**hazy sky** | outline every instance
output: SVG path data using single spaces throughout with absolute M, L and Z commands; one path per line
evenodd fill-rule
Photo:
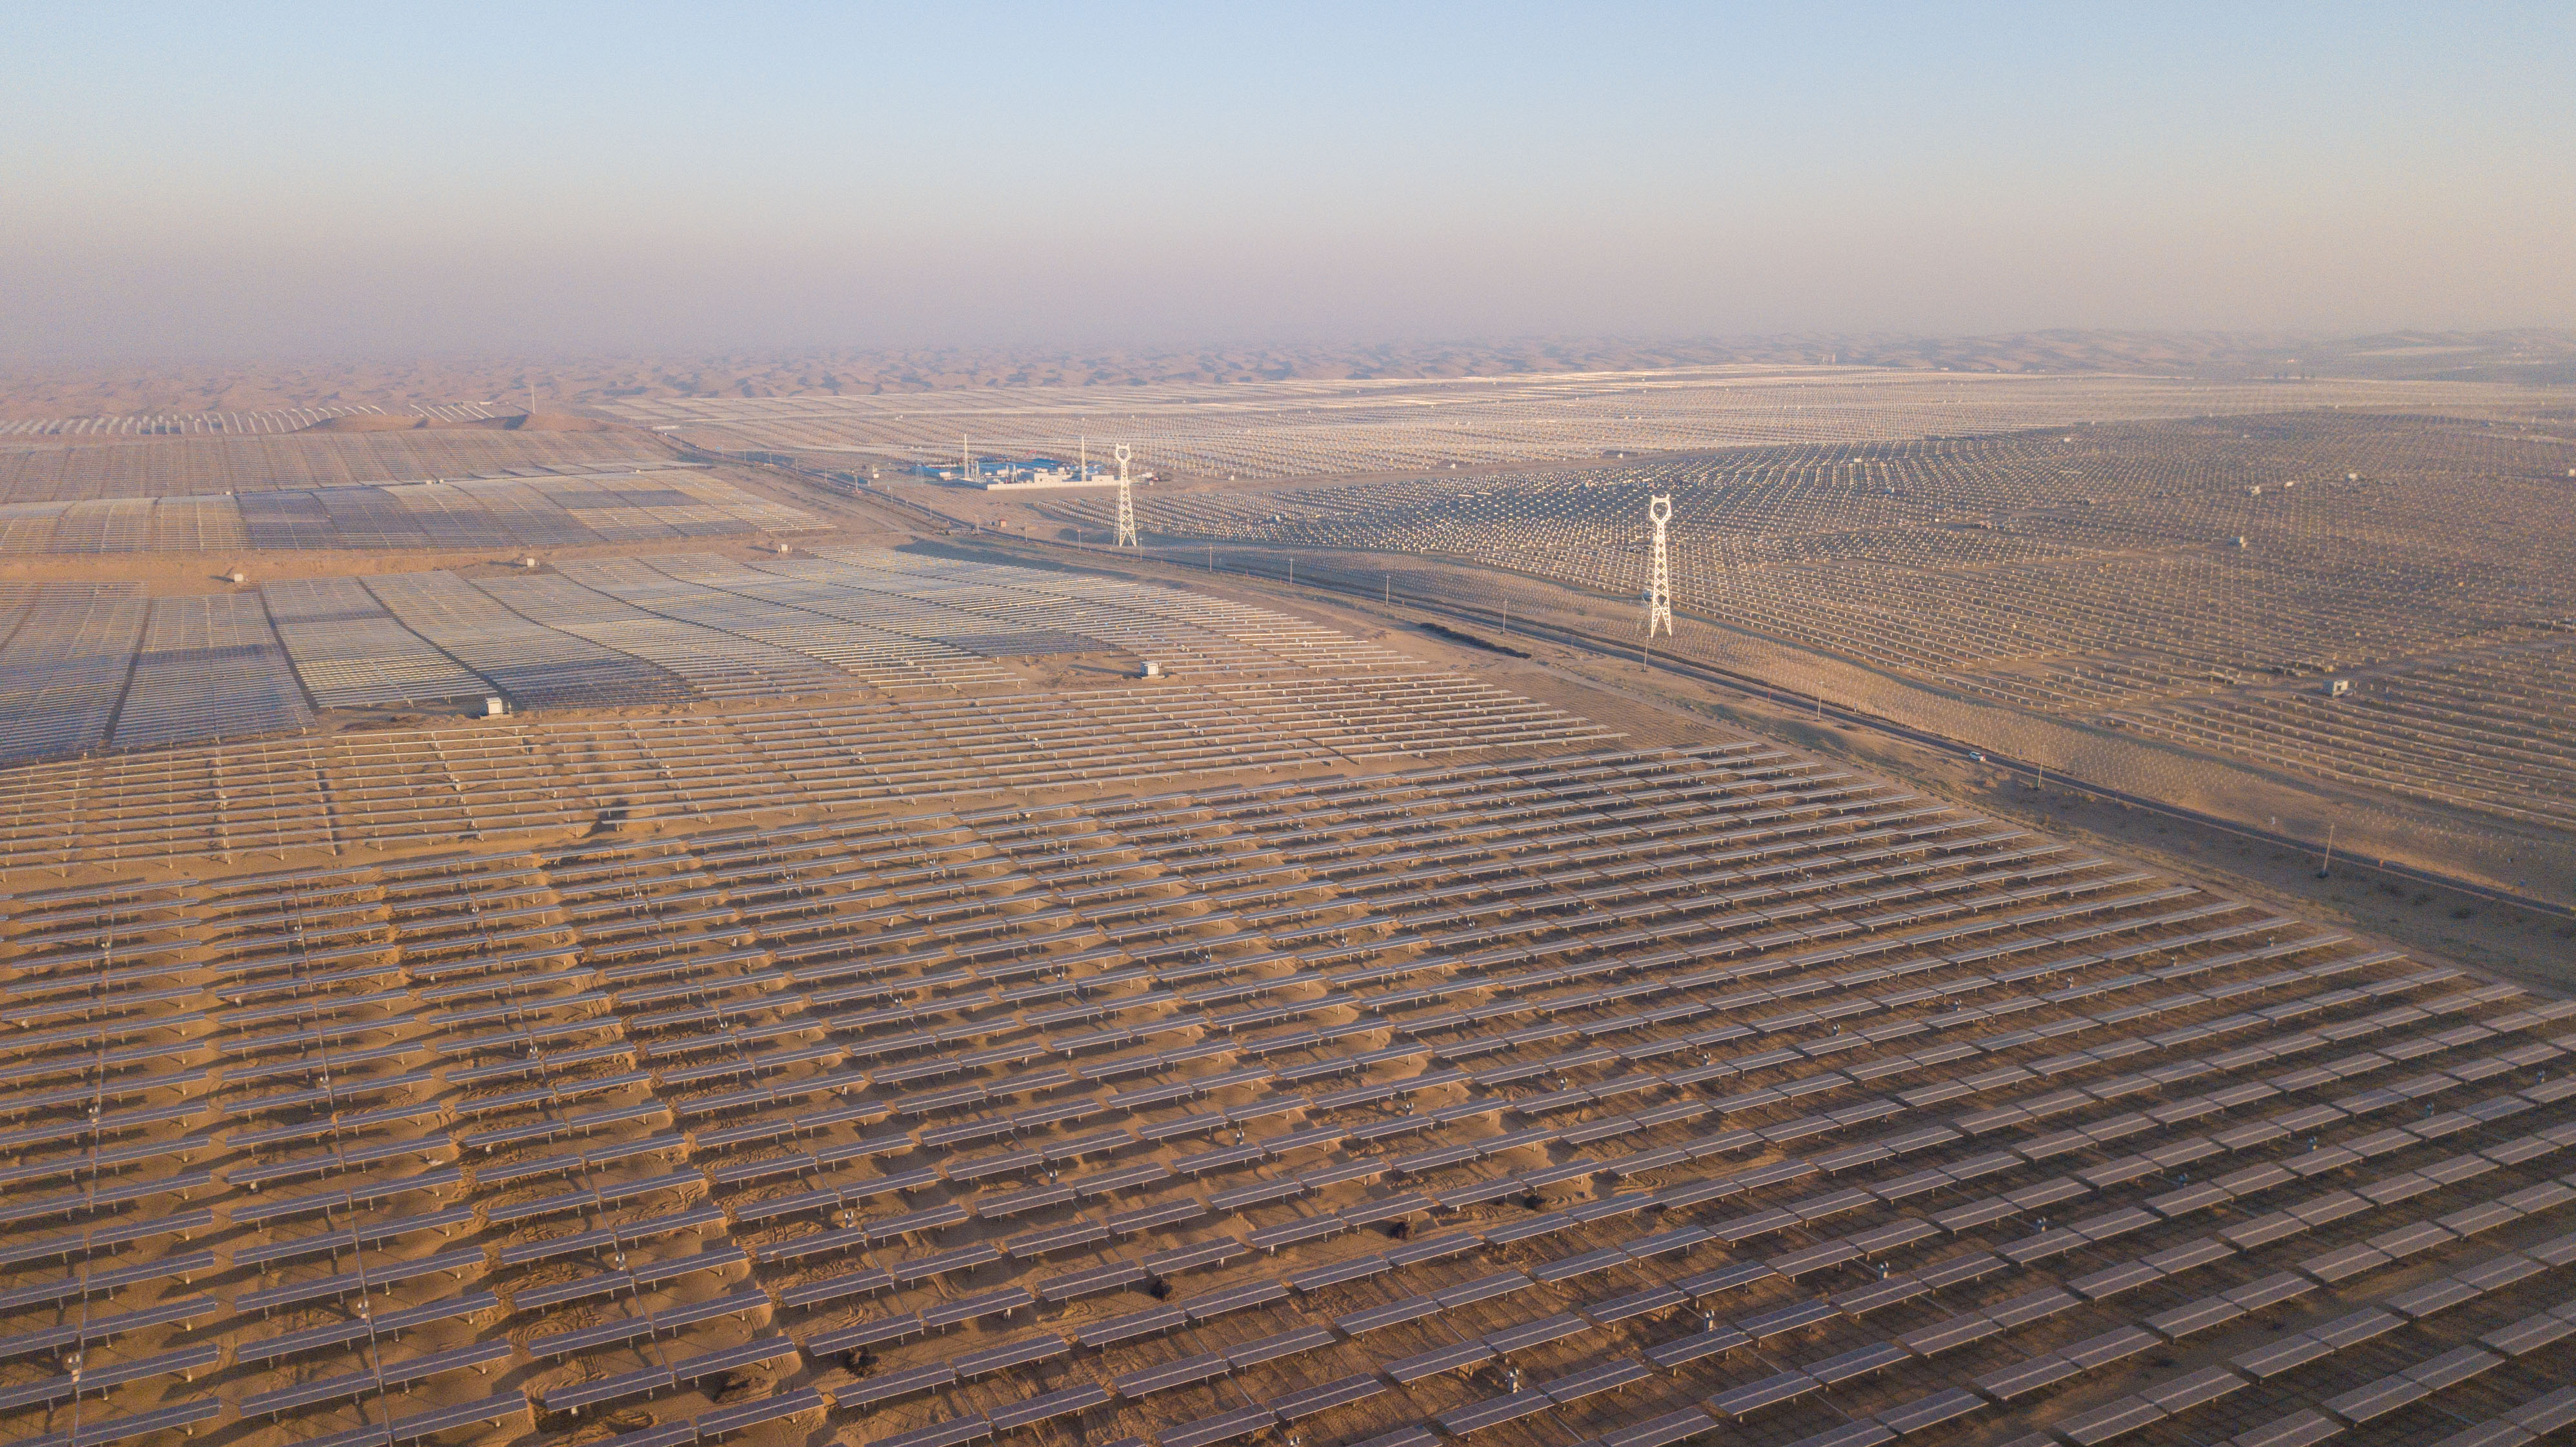
M 1833 330 L 1984 332 L 2046 327 L 2318 329 L 2576 324 L 2576 10 L 2563 4 L 1856 6 L 934 6 L 217 4 L 81 4 L 0 7 L 0 356 L 206 356 L 1038 343 L 1084 346 L 1559 334 L 1671 336 Z

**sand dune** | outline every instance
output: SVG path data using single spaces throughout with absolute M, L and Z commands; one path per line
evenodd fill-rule
M 441 418 L 422 415 L 363 414 L 333 417 L 296 430 L 307 433 L 368 433 L 429 430 L 571 432 L 598 432 L 612 430 L 612 424 L 590 417 L 569 414 L 539 412 L 479 418 Z
M 368 405 L 403 413 L 429 405 L 521 406 L 533 393 L 540 414 L 635 399 L 879 394 L 1010 386 L 1117 386 L 1290 380 L 1486 376 L 1735 363 L 1820 363 L 1981 372 L 2100 371 L 2225 378 L 2307 375 L 2562 384 L 2576 381 L 2576 333 L 2530 330 L 2486 333 L 2402 333 L 2340 339 L 2259 334 L 2056 331 L 1955 338 L 1826 333 L 1731 339 L 1584 338 L 1180 348 L 878 348 L 688 357 L 477 358 L 297 364 L 62 365 L 0 373 L 0 419 Z

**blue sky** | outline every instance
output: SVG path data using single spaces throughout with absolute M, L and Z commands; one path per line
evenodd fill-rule
M 2576 324 L 2576 12 L 2561 6 L 944 6 L 144 6 L 14 5 L 1 61 L 0 353 L 112 355 L 727 348 L 1016 342 L 1086 345 L 1560 334 L 1690 335 L 1823 330 L 1991 331 L 2053 326 L 2275 329 Z

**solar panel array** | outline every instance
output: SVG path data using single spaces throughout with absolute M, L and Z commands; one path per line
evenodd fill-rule
M 820 807 L 881 806 L 907 799 L 972 797 L 1012 788 L 1091 787 L 1108 780 L 1344 764 L 1614 738 L 1598 724 L 1454 675 L 1409 672 L 828 703 L 710 715 L 563 720 L 499 719 L 464 727 L 355 731 L 111 755 L 0 772 L 0 869 L 211 859 L 229 863 L 271 853 L 396 848 L 651 820 L 704 821 Z
M 2525 1442 L 2576 1420 L 2566 1279 L 2576 1254 L 2571 1002 L 2540 1002 L 1752 740 L 1689 749 L 1500 755 L 1139 791 L 1124 772 L 1018 774 L 1014 793 L 761 825 L 539 840 L 59 886 L 21 873 L 0 899 L 1 1166 L 0 1409 L 32 1440 L 91 1445 L 187 1428 L 347 1447 L 499 1424 L 639 1447 L 841 1430 L 900 1447 L 1020 1440 L 1202 1447 L 1270 1432 L 1320 1443 L 1665 1445 L 1708 1434 L 1808 1447 Z M 379 738 L 419 794 L 476 766 L 433 735 Z M 732 721 L 785 756 L 836 746 L 838 723 L 791 710 Z M 1002 764 L 1086 755 L 1028 696 Z M 337 807 L 329 829 L 357 848 L 400 831 Z M 632 758 L 635 788 L 693 795 L 664 759 Z M 642 726 L 601 720 L 581 747 L 603 762 Z M 1269 729 L 1284 759 L 1324 747 Z
M 2576 826 L 2576 733 L 2564 721 L 2576 718 L 2576 640 L 2560 637 L 2510 641 L 2374 669 L 2344 698 L 2329 698 L 2315 684 L 2170 703 L 2121 715 L 2141 732 L 2307 774 L 2481 809 L 2565 828 Z
M 1107 655 L 1100 683 L 1148 658 L 1175 674 L 1415 670 L 1419 665 L 1392 652 L 1278 613 L 1136 584 L 869 550 L 826 550 L 825 555 L 745 563 L 705 554 L 568 562 L 553 572 L 470 579 L 449 571 L 277 581 L 250 593 L 145 601 L 113 588 L 18 586 L 0 604 L 0 762 L 299 729 L 323 710 L 502 699 L 514 708 L 620 708 L 748 698 L 785 699 L 874 692 L 909 697 L 967 689 L 1018 691 L 1024 685 L 996 659 L 1062 653 Z
M 0 764 L 83 751 L 100 745 L 121 696 L 149 607 L 129 584 L 43 586 L 25 590 L 13 616 L 0 614 L 10 631 L 0 642 Z
M 815 468 L 956 464 L 962 436 L 980 456 L 1077 458 L 1086 438 L 1095 464 L 1110 441 L 1130 444 L 1140 466 L 1202 478 L 1276 478 L 1521 465 L 1731 447 L 1897 441 L 2146 418 L 2184 418 L 2325 409 L 2532 417 L 2535 403 L 2505 388 L 2470 384 L 2317 379 L 2291 383 L 2165 378 L 1712 365 L 1654 370 L 1440 378 L 1299 380 L 1108 387 L 979 387 L 883 394 L 615 399 L 602 409 L 712 449 L 805 451 Z
M 409 550 L 571 546 L 804 531 L 822 526 L 813 516 L 672 462 L 609 475 L 559 476 L 544 474 L 412 483 L 271 489 L 230 495 L 25 502 L 0 505 L 0 553 L 19 554 L 233 550 Z
M 315 704 L 326 709 L 489 696 L 490 683 L 407 628 L 356 578 L 326 578 L 266 583 L 260 588 L 278 635 Z
M 125 441 L 11 445 L 0 437 L 0 504 L 57 503 L 125 497 L 220 499 L 236 494 L 358 485 L 382 486 L 405 481 L 617 476 L 667 470 L 680 465 L 666 448 L 639 451 L 631 433 L 404 429 L 391 432 L 200 435 Z
M 152 603 L 125 696 L 109 738 L 113 748 L 135 748 L 211 738 L 269 733 L 303 727 L 314 717 L 258 598 L 240 593 L 158 599 Z
M 2563 829 L 2576 815 L 2566 760 L 2576 751 L 2563 639 L 2576 618 L 2576 445 L 2559 429 L 2468 425 L 2454 418 L 2327 413 L 2104 426 L 2006 436 L 1746 448 L 1700 457 L 1463 480 L 1437 476 L 1292 488 L 1199 490 L 1151 495 L 1139 514 L 1148 533 L 1269 545 L 1434 555 L 1634 599 L 1646 580 L 1648 498 L 1671 495 L 1674 602 L 1736 631 L 1680 635 L 1671 647 L 1745 669 L 1744 633 L 1781 643 L 1765 676 L 1958 739 L 2053 767 L 2104 767 L 2073 733 L 2030 717 L 2106 723 L 2208 753 Z M 2166 786 L 2153 773 L 2181 750 L 2137 750 L 2108 785 L 2177 799 L 2211 789 L 2207 772 Z M 1049 514 L 1097 533 L 1111 506 L 1094 492 L 1048 500 Z M 1455 600 L 1491 609 L 1464 574 L 1446 583 Z M 1978 705 L 1951 711 L 1891 673 Z M 2354 681 L 2355 697 L 2328 701 L 2316 692 L 2333 675 Z M 1792 648 L 1871 670 L 1789 659 Z
M 852 681 L 842 670 L 788 647 L 739 636 L 666 617 L 622 601 L 566 577 L 497 578 L 481 584 L 482 589 L 523 616 L 547 619 L 547 626 L 645 660 L 682 679 L 700 695 L 713 698 L 782 697 L 845 691 Z
M 513 610 L 500 598 L 449 572 L 388 575 L 367 580 L 371 592 L 405 627 L 439 647 L 489 681 L 503 697 L 533 708 L 554 705 L 623 706 L 678 702 L 691 696 L 682 680 L 642 658 L 537 622 Z
M 881 626 L 893 618 L 877 595 L 842 587 L 808 561 L 754 566 L 708 555 L 676 555 L 645 560 L 591 561 L 565 565 L 564 574 L 609 595 L 671 618 L 761 642 L 792 648 L 849 672 L 874 689 L 899 692 L 1003 682 L 1004 674 L 984 659 L 938 638 Z
M 254 435 L 288 433 L 338 417 L 387 414 L 382 406 L 333 406 L 257 410 L 129 414 L 82 417 L 0 419 L 0 437 L 96 436 Z M 480 402 L 417 405 L 408 410 L 408 415 L 453 421 L 501 417 Z
M 2069 433 L 1743 449 L 1698 458 L 1456 481 L 1431 477 L 1289 489 L 1193 491 L 1154 498 L 1142 522 L 1164 534 L 1449 555 L 1633 596 L 1645 577 L 1645 498 L 1673 495 L 1676 602 L 1780 637 L 1882 666 L 1954 680 L 2000 699 L 2061 713 L 2296 671 L 2310 672 L 2484 640 L 2502 621 L 2558 618 L 2576 607 L 2567 579 L 2576 543 L 2510 538 L 2519 520 L 2562 513 L 2576 448 L 2553 437 L 2432 419 L 2326 415 L 2083 428 Z M 1096 495 L 1068 495 L 1058 510 L 1099 527 L 1107 505 Z M 2008 587 L 1961 588 L 1967 579 L 1999 579 Z

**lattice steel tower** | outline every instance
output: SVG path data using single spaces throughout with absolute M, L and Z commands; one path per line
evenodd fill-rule
M 1118 460 L 1118 541 L 1109 544 L 1115 548 L 1144 548 L 1144 544 L 1136 540 L 1136 493 L 1129 487 L 1126 472 L 1126 461 L 1137 454 L 1129 452 L 1127 443 L 1119 443 L 1113 454 Z
M 1654 495 L 1650 500 L 1649 514 L 1653 529 L 1646 625 L 1649 638 L 1655 635 L 1658 625 L 1667 637 L 1674 632 L 1670 596 L 1667 525 L 1672 514 L 1671 497 Z
M 1114 455 L 1119 467 L 1117 506 L 1117 529 L 1114 547 L 1142 547 L 1138 540 L 1134 513 L 1129 466 L 1132 453 L 1129 446 L 1123 443 L 1115 446 Z

